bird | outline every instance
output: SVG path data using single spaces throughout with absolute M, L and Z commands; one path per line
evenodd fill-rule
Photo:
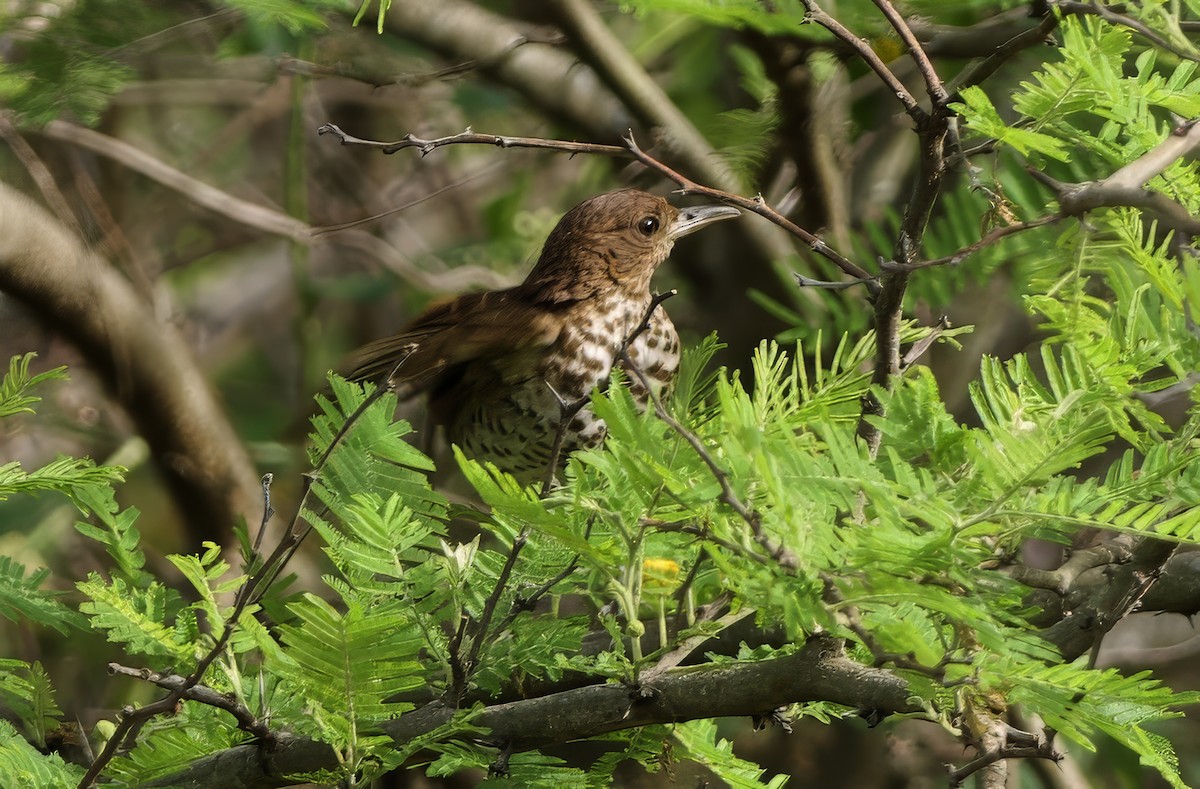
M 674 326 L 661 305 L 647 318 L 652 302 L 651 277 L 669 255 L 676 240 L 713 223 L 739 216 L 739 209 L 718 205 L 676 209 L 665 198 L 629 188 L 594 196 L 570 209 L 549 234 L 537 262 L 521 284 L 507 289 L 465 294 L 428 308 L 394 336 L 372 342 L 351 355 L 345 367 L 349 381 L 370 381 L 389 388 L 402 400 L 427 395 L 429 416 L 468 457 L 488 461 L 527 484 L 554 474 L 551 464 L 580 449 L 597 447 L 605 438 L 606 426 L 586 403 L 593 389 L 606 385 L 614 367 L 625 367 L 622 352 L 642 372 L 655 394 L 665 394 L 679 365 L 680 343 Z M 635 376 L 628 376 L 632 393 L 643 408 L 650 394 Z

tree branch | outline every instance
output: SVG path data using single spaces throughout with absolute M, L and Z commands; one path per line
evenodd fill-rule
M 890 672 L 865 667 L 845 657 L 837 639 L 813 638 L 796 654 L 764 661 L 678 668 L 662 673 L 639 689 L 602 683 L 540 697 L 487 707 L 471 717 L 471 724 L 490 730 L 488 741 L 509 743 L 515 750 L 525 750 L 647 725 L 716 717 L 762 715 L 787 704 L 808 701 L 832 702 L 879 715 L 904 714 L 920 715 L 924 710 L 913 702 L 908 683 Z M 279 776 L 335 766 L 334 754 L 327 745 L 282 735 L 276 748 L 263 751 L 252 745 L 241 746 L 198 760 L 186 770 L 146 786 L 212 786 L 275 787 L 284 783 Z M 384 725 L 383 729 L 399 743 L 407 743 L 450 722 L 457 710 L 436 701 Z
M 254 467 L 184 341 L 172 326 L 160 322 L 128 281 L 32 201 L 0 183 L 0 289 L 30 306 L 35 314 L 52 318 L 47 327 L 63 334 L 80 349 L 131 418 L 149 445 L 195 541 L 226 536 L 238 517 L 252 517 L 257 510 L 258 492 Z
M 513 88 L 550 116 L 567 120 L 594 138 L 616 138 L 633 120 L 616 98 L 601 82 L 593 70 L 581 64 L 560 48 L 532 42 L 512 20 L 464 0 L 405 0 L 402 13 L 387 13 L 384 28 L 391 34 L 409 39 L 444 55 L 453 62 L 472 61 L 484 73 Z
M 405 148 L 418 148 L 423 154 L 443 146 L 455 144 L 481 144 L 502 147 L 530 147 L 567 152 L 631 156 L 650 169 L 658 172 L 677 184 L 681 194 L 700 195 L 744 209 L 767 219 L 802 241 L 814 252 L 826 258 L 867 287 L 872 293 L 879 288 L 873 276 L 837 252 L 817 236 L 792 222 L 769 206 L 761 196 L 750 198 L 699 183 L 683 175 L 641 149 L 630 132 L 624 137 L 625 147 L 536 138 L 520 138 L 478 133 L 469 130 L 459 134 L 429 139 L 415 138 L 411 134 L 395 142 L 382 142 L 362 139 L 349 134 L 332 124 L 326 124 L 319 128 L 320 133 L 335 135 L 343 144 L 381 150 L 386 153 Z M 507 145 L 504 141 L 517 141 L 521 144 Z
M 1060 182 L 1035 169 L 1027 168 L 1032 177 L 1056 192 L 1062 215 L 1078 217 L 1100 207 L 1128 207 L 1141 208 L 1152 218 L 1167 227 L 1188 235 L 1200 235 L 1200 218 L 1192 216 L 1186 207 L 1162 193 L 1144 188 L 1144 184 L 1161 173 L 1174 162 L 1200 148 L 1200 119 L 1192 119 L 1178 126 L 1159 144 L 1134 161 L 1122 167 L 1105 179 L 1075 184 Z

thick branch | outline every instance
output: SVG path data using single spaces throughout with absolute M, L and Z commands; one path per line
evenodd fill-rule
M 1200 148 L 1200 121 L 1193 119 L 1179 126 L 1159 144 L 1134 161 L 1124 166 L 1105 179 L 1077 184 L 1059 182 L 1037 170 L 1029 170 L 1032 176 L 1055 191 L 1060 205 L 1061 213 L 1068 216 L 1079 216 L 1101 207 L 1130 207 L 1141 208 L 1152 218 L 1167 227 L 1189 235 L 1200 235 L 1200 218 L 1192 216 L 1186 207 L 1164 194 L 1142 187 L 1145 183 L 1161 173 L 1174 162 Z
M 661 130 L 661 140 L 682 166 L 701 179 L 730 192 L 739 191 L 741 187 L 728 167 L 715 156 L 712 147 L 691 121 L 671 100 L 663 89 L 649 75 L 624 44 L 607 26 L 590 0 L 551 0 L 565 29 L 585 56 L 637 117 L 647 126 Z
M 465 0 L 405 0 L 403 7 L 386 15 L 385 28 L 389 33 L 412 40 L 442 54 L 455 62 L 472 61 L 483 72 L 518 91 L 536 106 L 550 115 L 567 120 L 594 138 L 615 138 L 629 126 L 632 119 L 613 95 L 599 80 L 595 73 L 560 48 L 531 42 L 511 20 Z
M 1058 647 L 1067 663 L 1099 645 L 1101 639 L 1119 620 L 1131 612 L 1145 607 L 1163 568 L 1175 553 L 1178 544 L 1157 539 L 1121 534 L 1089 550 L 1091 557 L 1104 556 L 1106 551 L 1117 558 L 1115 562 L 1100 564 L 1073 577 L 1064 596 L 1067 613 L 1057 622 L 1042 631 L 1041 636 Z M 1192 566 L 1183 566 L 1182 570 L 1190 570 Z
M 25 196 L 0 183 L 0 288 L 48 320 L 48 327 L 61 333 L 79 347 L 145 437 L 191 531 L 199 538 L 218 540 L 229 532 L 237 516 L 252 518 L 258 503 L 257 473 L 186 344 L 171 325 L 160 322 L 128 281 Z
M 653 682 L 639 689 L 602 683 L 556 694 L 489 707 L 471 719 L 473 724 L 490 730 L 489 741 L 509 743 L 515 750 L 524 750 L 647 725 L 716 717 L 761 715 L 793 702 L 828 701 L 881 715 L 921 713 L 921 707 L 914 703 L 907 683 L 890 672 L 865 667 L 845 657 L 837 640 L 817 637 L 794 655 L 765 661 L 674 669 L 655 677 Z M 329 747 L 305 740 L 281 737 L 277 748 L 261 751 L 253 745 L 241 746 L 200 760 L 187 770 L 147 786 L 210 786 L 271 787 L 283 785 L 281 775 L 336 765 Z M 449 722 L 456 710 L 435 702 L 386 724 L 384 730 L 401 744 L 426 734 Z

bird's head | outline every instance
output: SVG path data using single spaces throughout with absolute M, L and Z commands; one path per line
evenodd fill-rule
M 626 291 L 633 295 L 648 293 L 651 275 L 668 257 L 676 240 L 714 222 L 739 216 L 738 209 L 726 206 L 711 206 L 677 209 L 662 198 L 636 189 L 625 189 L 596 196 L 577 205 L 565 214 L 548 237 L 538 262 L 522 287 L 533 289 L 541 299 L 560 301 L 588 298 L 605 292 Z

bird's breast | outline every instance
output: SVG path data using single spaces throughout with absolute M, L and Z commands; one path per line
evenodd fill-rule
M 619 364 L 622 346 L 642 321 L 650 302 L 648 294 L 645 299 L 614 299 L 585 301 L 563 316 L 564 320 L 555 340 L 539 352 L 497 360 L 492 371 L 476 381 L 474 395 L 448 426 L 449 438 L 460 445 L 467 454 L 490 460 L 503 469 L 529 482 L 544 475 L 565 408 L 589 397 L 595 388 L 607 385 L 614 365 Z M 669 384 L 679 363 L 679 345 L 676 332 L 664 310 L 657 309 L 648 327 L 629 345 L 629 357 L 646 376 L 657 395 Z M 564 428 L 561 460 L 572 450 L 597 446 L 605 436 L 606 426 L 586 405 L 573 414 Z M 635 375 L 630 374 L 631 388 L 636 398 L 644 404 L 647 394 Z

